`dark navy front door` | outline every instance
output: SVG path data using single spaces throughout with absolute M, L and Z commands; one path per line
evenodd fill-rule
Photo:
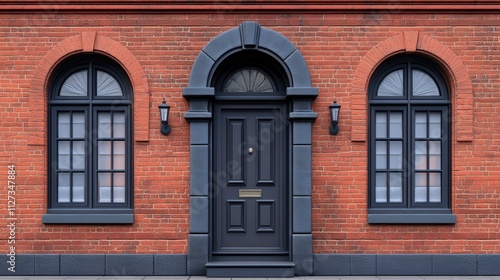
M 215 105 L 215 116 L 214 137 L 216 145 L 214 150 L 215 168 L 213 184 L 213 254 L 215 258 L 232 260 L 236 258 L 249 260 L 259 258 L 278 259 L 288 257 L 287 207 L 286 166 L 287 136 L 285 112 L 281 104 L 238 105 L 227 103 Z

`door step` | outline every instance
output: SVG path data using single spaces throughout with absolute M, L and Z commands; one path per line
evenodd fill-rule
M 210 262 L 206 264 L 207 273 L 207 277 L 249 277 L 274 278 L 293 277 L 295 264 L 291 262 L 277 261 L 216 261 L 214 262 Z

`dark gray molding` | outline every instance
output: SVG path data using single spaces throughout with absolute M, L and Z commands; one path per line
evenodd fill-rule
M 56 254 L 51 254 L 53 255 L 35 255 L 35 264 L 34 271 L 35 275 L 46 276 L 59 275 L 60 267 L 60 256 Z
M 190 144 L 193 145 L 208 145 L 210 142 L 208 135 L 209 135 L 209 124 L 206 122 L 200 121 L 202 122 L 192 121 L 190 123 Z
M 368 214 L 368 223 L 371 224 L 456 224 L 456 214 L 415 214 L 417 213 L 408 214 L 402 213 L 404 214 Z
M 365 275 L 414 276 L 441 276 L 445 275 L 462 276 L 471 276 L 500 275 L 500 255 L 452 254 L 418 254 L 370 255 L 359 254 L 345 255 L 338 255 L 318 254 L 314 256 L 314 275 L 325 276 L 337 276 L 346 275 L 361 276 Z
M 449 275 L 460 275 L 464 276 L 471 275 L 477 275 L 477 257 L 474 255 L 433 255 L 433 268 L 432 275 L 442 275 L 444 276 Z
M 248 22 L 245 24 L 241 24 L 239 28 L 240 28 L 240 33 L 241 37 L 242 45 L 245 48 L 257 48 L 259 43 L 260 31 L 261 29 L 259 24 L 255 22 Z
M 290 278 L 294 276 L 294 270 L 295 264 L 291 262 L 275 261 L 257 262 L 259 261 L 248 261 L 232 262 L 211 262 L 207 263 L 207 277 L 228 278 L 248 278 L 250 274 L 254 278 L 258 277 L 273 278 Z
M 295 234 L 295 232 L 292 236 L 292 254 L 293 260 L 292 260 L 295 265 L 295 275 L 302 276 L 306 276 L 313 275 L 314 265 L 313 253 L 312 248 L 312 234 Z
M 344 275 L 351 275 L 351 255 L 330 255 L 320 254 L 318 255 L 314 255 L 314 275 L 320 276 L 324 276 L 337 275 L 337 276 Z
M 366 275 L 376 275 L 376 255 L 351 255 L 350 261 L 350 265 L 351 275 L 356 275 L 354 276 L 361 275 L 359 276 Z
M 287 96 L 300 97 L 309 98 L 313 98 L 313 99 L 317 97 L 319 93 L 319 89 L 318 88 L 310 87 L 291 87 L 287 88 Z
M 299 196 L 294 196 L 293 199 L 293 233 L 311 233 L 312 230 L 311 215 L 312 204 L 310 196 L 301 197 Z
M 178 255 L 159 254 L 154 256 L 154 275 L 165 276 L 183 276 L 187 275 L 187 260 L 186 255 L 182 255 L 178 254 Z
M 206 275 L 206 269 L 205 265 L 208 263 L 209 257 L 209 238 L 208 234 L 189 234 L 188 241 L 188 247 L 189 249 L 187 257 L 187 274 L 190 275 L 199 276 Z
M 293 183 L 293 196 L 311 196 L 312 188 L 312 170 L 311 166 L 312 156 L 312 149 L 311 145 L 293 145 L 293 157 L 292 161 L 293 165 L 293 173 L 292 177 Z
M 500 275 L 500 254 L 492 254 L 490 255 L 478 255 L 477 258 L 478 271 L 478 275 Z
M 60 275 L 66 275 L 85 276 L 89 275 L 94 276 L 98 276 L 105 275 L 106 269 L 106 255 L 102 254 L 95 254 L 97 255 L 87 254 L 82 255 L 78 254 L 73 255 L 60 255 Z
M 187 275 L 186 267 L 187 261 L 186 255 L 172 255 L 130 254 L 110 254 L 106 255 L 102 254 L 37 254 L 24 254 L 15 256 L 15 273 L 8 270 L 10 266 L 7 262 L 10 256 L 4 255 L 0 255 L 0 260 L 3 264 L 0 268 L 0 276 L 56 276 L 63 275 L 86 276 L 95 276 L 108 275 L 112 276 L 161 275 L 175 276 L 180 275 L 184 276 Z
M 314 112 L 306 112 L 296 111 L 294 112 L 290 112 L 289 117 L 291 120 L 295 120 L 299 121 L 301 120 L 305 121 L 309 121 L 311 122 L 315 120 L 318 116 L 318 114 Z
M 399 276 L 403 275 L 407 276 L 416 275 L 432 275 L 432 268 L 433 260 L 432 255 L 409 255 L 401 254 L 399 255 L 377 255 L 377 275 L 395 275 Z
M 471 254 L 399 255 L 401 254 L 387 255 L 344 254 L 340 255 L 318 254 L 309 259 L 309 251 L 312 235 L 295 234 L 293 240 L 295 250 L 300 251 L 293 255 L 302 258 L 294 260 L 296 276 L 305 273 L 318 276 L 365 275 L 442 275 L 485 276 L 500 275 L 500 254 L 482 255 Z M 24 254 L 16 255 L 16 266 L 15 273 L 8 271 L 9 264 L 7 255 L 0 255 L 0 276 L 24 276 L 93 275 L 159 275 L 168 276 L 205 275 L 206 271 L 191 271 L 187 268 L 190 261 L 204 263 L 203 267 L 207 262 L 201 253 L 207 249 L 208 235 L 197 235 L 191 239 L 190 245 L 198 247 L 200 255 L 192 257 L 189 261 L 186 255 L 152 255 L 148 254 L 94 255 Z M 200 267 L 195 264 L 193 268 Z
M 47 224 L 134 224 L 134 214 L 83 214 L 42 214 L 42 223 Z
M 35 255 L 31 254 L 15 255 L 13 260 L 10 255 L 2 254 L 0 257 L 1 268 L 0 269 L 0 276 L 31 275 L 35 275 Z M 7 241 L 4 243 L 7 244 Z M 14 272 L 10 271 L 13 270 Z
M 200 52 L 193 65 L 189 82 L 188 87 L 183 90 L 183 96 L 188 99 L 191 97 L 190 92 L 192 92 L 192 88 L 207 88 L 208 86 L 207 82 L 208 78 L 208 75 L 213 67 L 215 63 L 214 59 L 207 55 L 205 49 L 207 49 L 211 43 L 208 44 L 202 52 Z M 222 50 L 226 50 L 225 46 L 219 47 Z M 217 45 L 215 49 L 218 47 Z
M 215 62 L 220 61 L 224 55 L 232 51 L 245 49 L 249 47 L 269 51 L 279 57 L 285 63 L 291 74 L 293 88 L 311 88 L 311 80 L 308 67 L 303 57 L 298 49 L 285 37 L 277 32 L 262 27 L 256 22 L 247 22 L 241 23 L 240 27 L 232 29 L 222 33 L 216 37 L 205 46 L 196 59 L 193 65 L 188 88 L 200 88 L 209 87 L 210 83 L 210 78 Z M 183 96 L 189 99 L 190 95 L 185 94 L 191 90 L 185 88 Z M 242 42 L 243 35 L 245 42 Z
M 209 198 L 206 196 L 201 196 L 199 197 L 195 196 L 191 196 L 190 199 L 190 233 L 198 233 L 209 234 Z
M 140 254 L 136 255 L 124 254 L 111 254 L 106 256 L 106 275 L 120 276 L 125 275 L 132 275 L 130 276 L 143 275 L 148 276 L 153 275 L 153 255 L 149 254 Z
M 209 192 L 209 184 L 210 180 L 209 171 L 209 145 L 190 145 L 190 160 L 191 164 L 190 171 L 190 196 L 208 196 Z

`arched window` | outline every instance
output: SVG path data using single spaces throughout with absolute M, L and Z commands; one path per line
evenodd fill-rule
M 217 68 L 214 75 L 212 86 L 215 87 L 217 101 L 218 100 L 285 100 L 287 82 L 289 79 L 283 69 L 282 65 L 278 64 L 276 59 L 268 54 L 251 50 L 238 52 L 227 57 Z
M 228 77 L 223 86 L 223 92 L 243 92 L 247 93 L 276 92 L 276 87 L 271 78 L 264 72 L 257 68 L 245 68 L 243 69 L 239 69 L 235 72 L 231 74 L 229 78 Z
M 94 222 L 115 222 L 128 220 L 116 214 L 131 213 L 132 204 L 131 117 L 131 85 L 123 69 L 114 61 L 101 55 L 87 54 L 72 57 L 64 61 L 56 70 L 51 83 L 49 106 L 50 110 L 49 133 L 49 205 L 48 214 L 75 214 L 70 221 L 49 215 L 44 216 L 44 222 L 77 222 L 82 214 L 100 214 L 96 219 L 85 218 L 81 221 Z M 101 214 L 114 214 L 106 218 Z
M 404 55 L 388 60 L 377 69 L 371 81 L 369 91 L 370 115 L 369 176 L 369 214 L 395 214 L 402 218 L 401 214 L 445 214 L 450 213 L 450 129 L 450 105 L 447 86 L 437 67 L 426 58 L 416 55 Z M 399 222 L 419 222 L 410 215 Z M 432 218 L 428 219 L 418 216 L 421 222 L 433 222 Z

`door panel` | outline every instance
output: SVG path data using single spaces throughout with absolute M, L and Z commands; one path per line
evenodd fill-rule
M 227 121 L 226 159 L 228 165 L 226 170 L 229 178 L 228 185 L 244 185 L 245 183 L 243 176 L 245 173 L 245 158 L 243 153 L 241 153 L 241 144 L 245 136 L 246 130 L 245 132 L 244 126 L 245 120 L 240 118 L 228 118 Z
M 258 134 L 258 161 L 258 178 L 257 185 L 261 185 L 266 184 L 271 185 L 275 185 L 274 178 L 274 168 L 276 164 L 275 159 L 274 153 L 276 152 L 273 144 L 272 137 L 275 135 L 272 135 L 273 129 L 274 119 L 263 119 L 261 118 L 257 120 Z
M 213 191 L 213 234 L 214 238 L 213 255 L 282 255 L 287 253 L 288 245 L 288 237 L 286 211 L 287 204 L 286 171 L 286 127 L 284 121 L 284 109 L 280 106 L 240 106 L 220 105 L 215 107 L 215 126 L 214 130 L 216 143 L 215 152 L 215 175 Z

